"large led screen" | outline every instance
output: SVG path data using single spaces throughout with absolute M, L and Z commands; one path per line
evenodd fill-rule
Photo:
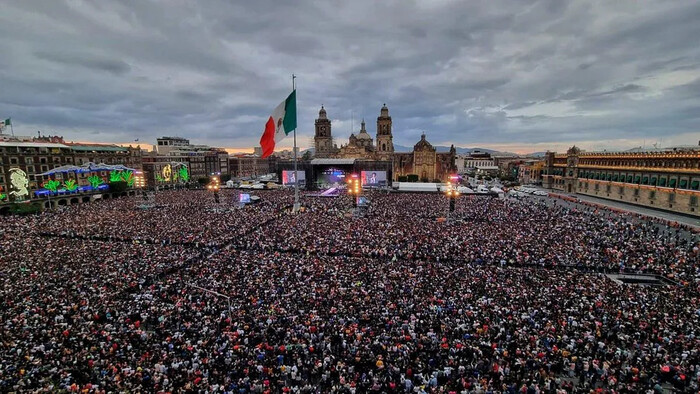
M 387 186 L 387 182 L 386 171 L 373 171 L 361 171 L 361 182 L 363 186 Z

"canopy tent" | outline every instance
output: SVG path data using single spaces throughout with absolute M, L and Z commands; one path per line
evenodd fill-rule
M 105 163 L 96 164 L 92 162 L 89 162 L 80 166 L 70 165 L 59 166 L 48 171 L 40 174 L 41 176 L 54 175 L 58 173 L 67 173 L 71 172 L 76 173 L 85 173 L 103 171 L 136 171 L 135 169 L 129 168 L 121 164 L 113 165 L 103 164 Z

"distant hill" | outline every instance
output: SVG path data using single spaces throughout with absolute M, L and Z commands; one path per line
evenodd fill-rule
M 525 156 L 532 157 L 544 157 L 546 154 L 546 152 L 534 152 L 529 154 L 528 154 Z

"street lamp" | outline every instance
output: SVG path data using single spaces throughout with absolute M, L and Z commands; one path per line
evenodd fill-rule
M 457 185 L 452 181 L 456 181 L 460 178 L 455 175 L 451 176 L 449 182 L 448 180 L 447 186 L 445 190 L 445 194 L 449 201 L 449 208 L 447 217 L 448 221 L 450 217 L 450 213 L 454 212 L 455 208 L 456 200 L 460 194 L 457 188 Z
M 357 201 L 361 193 L 361 189 L 360 180 L 357 174 L 352 174 L 348 182 L 348 193 L 353 196 L 353 207 L 356 208 L 357 206 Z
M 220 188 L 220 178 L 218 174 L 219 173 L 213 173 L 210 177 L 210 182 L 207 186 L 208 191 L 213 191 L 214 195 L 215 202 L 218 203 L 220 202 L 218 192 Z

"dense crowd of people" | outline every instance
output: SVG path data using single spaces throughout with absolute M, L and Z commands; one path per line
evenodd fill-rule
M 220 205 L 203 191 L 158 192 L 153 206 L 145 210 L 139 198 L 124 198 L 74 206 L 33 216 L 6 218 L 0 232 L 0 391 L 69 392 L 392 393 L 513 393 L 698 391 L 700 380 L 700 244 L 696 234 L 632 215 L 546 199 L 507 199 L 460 198 L 448 222 L 446 197 L 432 194 L 370 194 L 371 205 L 360 215 L 352 215 L 350 198 L 303 198 L 304 213 L 292 214 L 293 194 L 283 191 L 257 192 L 262 201 L 242 208 L 235 204 L 236 192 L 222 191 Z M 600 272 L 628 272 L 662 274 L 676 283 L 662 286 L 643 286 L 620 283 Z

